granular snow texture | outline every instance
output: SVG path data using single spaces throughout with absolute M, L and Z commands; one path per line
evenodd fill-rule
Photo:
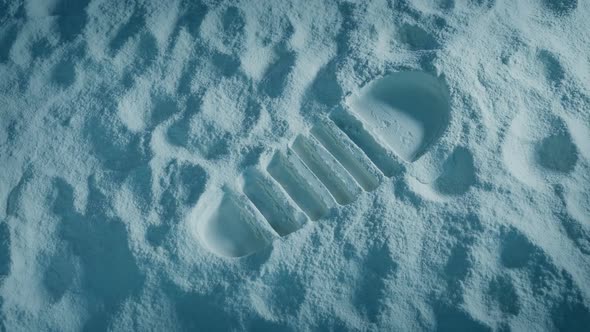
M 584 331 L 590 327 L 590 1 L 578 0 L 530 0 L 218 1 L 0 0 L 0 331 L 222 331 L 415 331 Z M 384 105 L 409 107 L 391 115 Z

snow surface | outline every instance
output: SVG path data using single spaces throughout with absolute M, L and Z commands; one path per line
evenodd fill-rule
M 490 330 L 583 331 L 590 323 L 590 2 L 581 0 L 523 0 L 228 1 L 0 0 L 0 331 L 153 330 L 355 331 L 384 330 L 486 331 Z

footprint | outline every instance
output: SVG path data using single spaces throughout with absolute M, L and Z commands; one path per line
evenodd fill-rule
M 332 121 L 324 120 L 312 127 L 311 133 L 324 147 L 349 173 L 360 186 L 366 191 L 371 191 L 377 188 L 380 183 L 380 173 L 376 166 L 374 166 L 370 160 L 359 147 L 352 142 L 347 135 L 342 132 Z
M 439 270 L 443 280 L 447 283 L 447 293 L 444 297 L 447 301 L 451 301 L 454 305 L 458 305 L 463 302 L 465 293 L 464 284 L 468 282 L 468 278 L 475 273 L 474 269 L 477 264 L 475 245 L 478 235 L 482 230 L 481 220 L 475 214 L 459 215 L 450 214 L 444 217 L 444 236 L 445 240 L 440 244 L 441 248 L 436 259 L 446 258 L 445 264 Z
M 299 135 L 295 140 L 293 144 L 293 149 L 301 159 L 326 187 L 330 192 L 334 198 L 339 204 L 344 205 L 352 202 L 360 194 L 361 188 L 354 180 L 350 174 L 346 170 L 315 138 Z
M 350 106 L 344 105 L 335 109 L 330 116 L 319 121 L 306 133 L 298 135 L 287 149 L 274 151 L 260 166 L 252 165 L 240 178 L 237 192 L 224 185 L 219 189 L 211 187 L 194 209 L 189 221 L 196 237 L 206 248 L 218 255 L 228 257 L 242 257 L 262 249 L 276 238 L 287 235 L 301 228 L 309 219 L 313 221 L 319 220 L 330 214 L 333 209 L 354 202 L 363 191 L 373 191 L 379 186 L 384 176 L 391 177 L 402 169 L 403 165 L 395 159 L 395 153 L 411 163 L 426 152 L 446 127 L 450 110 L 447 92 L 437 79 L 424 73 L 405 72 L 392 74 L 369 84 L 354 96 Z M 451 161 L 464 172 L 473 168 L 472 155 L 465 149 L 458 149 Z M 471 179 L 469 173 L 457 175 L 449 170 L 453 192 L 460 192 L 469 187 Z
M 483 231 L 482 221 L 474 214 L 443 213 L 440 217 L 443 221 L 441 229 L 436 232 L 440 235 L 426 241 L 423 246 L 435 246 L 438 250 L 421 258 L 422 263 L 430 270 L 429 274 L 436 278 L 437 290 L 433 290 L 427 297 L 436 322 L 436 331 L 481 331 L 490 330 L 488 326 L 478 319 L 479 315 L 475 315 L 476 311 L 468 305 L 470 296 L 469 294 L 471 285 L 477 277 L 479 264 L 477 247 Z
M 263 230 L 262 224 L 257 221 L 256 213 L 250 204 L 246 202 L 244 198 L 226 188 L 206 191 L 194 210 L 195 215 L 193 219 L 198 222 L 194 226 L 196 235 L 207 249 L 221 256 L 230 257 L 239 257 L 248 255 L 265 247 L 271 240 L 271 235 Z
M 448 125 L 450 111 L 449 96 L 441 82 L 434 77 L 422 72 L 398 72 L 379 80 L 371 82 L 357 93 L 352 95 L 348 102 L 350 107 L 364 122 L 370 131 L 385 142 L 398 155 L 407 162 L 412 162 L 418 159 L 442 133 Z
M 143 211 L 148 212 L 154 205 L 154 198 L 152 188 L 152 184 L 154 181 L 154 176 L 150 165 L 144 164 L 130 171 L 125 178 L 125 187 L 132 195 L 132 200 L 137 207 Z
M 362 121 L 358 119 L 351 113 L 342 108 L 336 108 L 330 115 L 330 117 L 342 132 L 343 132 L 362 150 L 384 175 L 390 177 L 399 172 L 401 167 L 394 154 L 388 150 L 385 146 L 381 144 L 365 125 Z
M 243 174 L 242 187 L 245 194 L 266 219 L 278 235 L 285 236 L 301 228 L 307 220 L 306 216 L 298 210 L 289 202 L 289 198 L 271 178 L 263 172 L 252 167 Z
M 308 216 L 312 220 L 317 220 L 326 215 L 334 204 L 330 194 L 320 181 L 314 174 L 292 150 L 289 150 L 285 153 L 277 152 L 272 159 L 267 168 L 268 173 L 278 182 L 296 203 Z

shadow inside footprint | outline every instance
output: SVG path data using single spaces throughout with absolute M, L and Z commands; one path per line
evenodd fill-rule
M 265 218 L 274 230 L 281 236 L 285 236 L 301 228 L 306 221 L 306 219 L 304 215 L 290 206 L 287 202 L 286 196 L 273 181 L 264 176 L 262 172 L 253 168 L 247 170 L 243 176 L 243 190 L 245 194 Z
M 363 271 L 361 275 L 361 279 L 353 297 L 353 303 L 358 310 L 372 322 L 378 322 L 380 314 L 385 308 L 385 299 L 388 293 L 387 285 L 396 277 L 399 268 L 398 263 L 393 260 L 390 250 L 386 244 L 382 245 L 377 245 L 369 251 L 367 256 L 363 264 Z
M 435 1 L 438 7 L 444 10 L 451 10 L 455 8 L 455 0 L 437 0 L 439 1 Z
M 54 183 L 56 195 L 53 205 L 53 212 L 61 218 L 59 234 L 61 238 L 67 242 L 72 253 L 79 258 L 83 272 L 83 283 L 86 290 L 98 301 L 91 314 L 90 318 L 85 324 L 85 330 L 107 330 L 110 318 L 115 315 L 119 307 L 126 299 L 141 289 L 144 279 L 138 267 L 134 256 L 129 247 L 129 235 L 123 222 L 117 218 L 113 218 L 109 212 L 110 203 L 93 178 L 88 180 L 88 203 L 84 214 L 78 212 L 74 205 L 74 194 L 73 187 L 63 179 L 55 178 Z M 71 276 L 71 264 L 59 260 L 52 263 L 50 268 L 58 269 L 47 276 L 45 281 L 54 287 L 52 291 L 56 296 L 64 292 L 67 285 L 63 284 L 62 276 Z
M 161 246 L 164 241 L 170 230 L 170 226 L 166 224 L 161 225 L 150 225 L 146 232 L 146 239 L 152 246 L 157 247 Z
M 590 230 L 588 226 L 576 220 L 570 216 L 566 214 L 559 214 L 558 217 L 564 229 L 566 234 L 574 243 L 582 253 L 586 255 L 590 255 Z
M 281 96 L 287 85 L 289 76 L 296 62 L 295 53 L 283 47 L 277 50 L 278 60 L 269 67 L 261 84 L 262 89 L 269 97 L 274 98 Z
M 176 319 L 178 320 L 179 328 L 184 331 L 230 331 L 238 325 L 236 313 L 228 312 L 227 307 L 224 303 L 225 299 L 219 295 L 224 293 L 215 287 L 210 294 L 203 294 L 188 292 L 175 285 L 165 287 L 167 295 L 176 301 L 173 302 Z
M 570 14 L 573 11 L 578 7 L 578 0 L 544 0 L 543 2 L 544 6 L 555 13 L 555 14 L 562 15 Z
M 244 43 L 246 22 L 244 12 L 239 8 L 235 6 L 228 6 L 220 16 L 221 22 L 222 32 L 219 36 L 223 42 L 224 45 L 231 49 L 241 48 Z
M 443 194 L 452 195 L 461 195 L 467 192 L 470 187 L 475 183 L 476 179 L 473 156 L 467 148 L 461 147 L 457 147 L 446 161 L 443 167 L 443 174 L 436 180 L 434 184 L 437 191 Z
M 5 23 L 4 29 L 0 30 L 0 63 L 6 62 L 10 56 L 10 51 L 17 38 L 19 30 L 17 24 L 11 24 Z
M 152 103 L 153 105 L 151 112 L 151 121 L 153 125 L 157 125 L 165 121 L 175 114 L 179 112 L 179 109 L 177 104 L 173 97 L 166 95 L 154 95 Z
M 189 33 L 193 36 L 197 36 L 202 22 L 205 16 L 208 12 L 207 6 L 199 1 L 187 1 L 182 4 L 183 8 L 182 13 L 178 19 L 177 28 L 182 27 L 186 27 Z
M 564 133 L 547 137 L 537 144 L 536 149 L 536 154 L 537 162 L 543 167 L 547 169 L 559 172 L 566 173 L 573 171 L 578 159 L 578 151 L 567 131 Z
M 75 69 L 75 65 L 72 61 L 68 60 L 63 60 L 55 66 L 52 73 L 52 81 L 57 85 L 61 87 L 66 88 L 72 85 L 75 81 L 76 74 Z
M 412 25 L 407 23 L 402 25 L 398 33 L 400 42 L 401 42 L 408 46 L 409 49 L 413 51 L 424 50 L 431 50 L 439 48 L 440 46 L 436 39 L 428 32 L 422 28 L 416 25 Z
M 208 175 L 204 169 L 198 165 L 178 161 L 174 160 L 165 167 L 165 175 L 160 177 L 159 183 L 163 191 L 156 209 L 160 219 L 163 223 L 162 225 L 154 226 L 148 230 L 147 237 L 151 244 L 161 243 L 171 226 L 178 223 L 188 208 L 196 204 L 203 193 L 208 179 Z
M 552 313 L 552 319 L 558 331 L 582 331 L 587 330 L 588 326 L 590 326 L 590 310 L 586 305 L 583 298 L 578 291 L 573 291 L 573 294 L 567 294 L 562 301 L 553 308 Z
M 51 299 L 54 303 L 57 302 L 61 299 L 72 283 L 76 275 L 76 271 L 75 266 L 72 261 L 72 258 L 68 253 L 58 252 L 55 256 L 51 258 L 43 279 L 43 282 L 48 293 Z
M 126 175 L 132 170 L 142 165 L 145 165 L 150 158 L 150 153 L 145 145 L 148 141 L 146 138 L 131 132 L 119 122 L 106 115 L 90 119 L 85 127 L 85 135 L 89 141 L 94 153 L 99 160 L 108 169 L 124 173 Z
M 510 269 L 515 268 L 521 268 L 525 266 L 535 254 L 536 248 L 524 235 L 515 229 L 511 228 L 504 232 L 500 258 L 503 266 Z
M 239 58 L 226 54 L 219 52 L 214 51 L 211 56 L 211 60 L 212 64 L 216 67 L 221 74 L 228 77 L 234 75 L 239 69 L 241 64 Z
M 0 285 L 4 277 L 8 275 L 10 271 L 11 258 L 10 252 L 11 254 L 10 245 L 10 232 L 6 223 L 7 222 L 0 222 Z
M 116 34 L 113 38 L 109 43 L 109 49 L 111 54 L 114 55 L 118 52 L 131 37 L 139 33 L 145 24 L 145 13 L 143 9 L 136 8 L 132 14 L 128 19 L 128 21 L 124 24 L 117 30 Z
M 492 331 L 492 329 L 486 325 L 472 317 L 470 314 L 461 309 L 442 302 L 435 304 L 434 311 L 437 323 L 436 332 L 455 331 L 470 331 L 474 332 L 485 331 Z
M 488 288 L 488 293 L 492 298 L 496 300 L 501 311 L 506 314 L 511 315 L 518 315 L 520 311 L 520 301 L 514 285 L 512 281 L 509 277 L 501 275 L 494 278 L 490 281 Z
M 554 54 L 546 50 L 541 50 L 538 54 L 539 61 L 543 67 L 544 73 L 549 83 L 555 85 L 555 86 L 559 85 L 565 76 L 565 71 L 561 64 Z
M 76 36 L 82 32 L 86 25 L 87 21 L 86 8 L 91 0 L 61 0 L 58 4 L 54 14 L 57 15 L 58 27 L 60 34 L 65 41 L 72 41 Z

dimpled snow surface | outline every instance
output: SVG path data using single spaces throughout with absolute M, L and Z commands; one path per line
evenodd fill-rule
M 578 0 L 288 0 L 221 1 L 173 0 L 0 0 L 0 331 L 588 331 L 590 321 L 590 1 Z

